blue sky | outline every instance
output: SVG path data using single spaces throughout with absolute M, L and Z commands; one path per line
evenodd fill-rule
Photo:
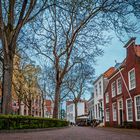
M 100 57 L 98 57 L 95 68 L 95 73 L 97 77 L 101 74 L 103 73 L 109 68 L 115 65 L 115 60 L 117 60 L 117 62 L 122 62 L 126 56 L 126 50 L 124 47 L 123 49 L 124 43 L 121 42 L 115 35 L 114 33 L 113 38 L 110 43 L 107 47 L 103 47 L 104 53 L 104 55 Z M 140 44 L 140 37 L 137 36 L 136 43 L 139 44 Z M 126 41 L 127 42 L 129 39 Z

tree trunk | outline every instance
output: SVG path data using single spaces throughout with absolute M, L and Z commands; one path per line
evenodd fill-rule
M 42 111 L 42 117 L 44 117 L 44 97 L 42 95 L 42 109 L 41 107 Z
M 60 93 L 61 84 L 59 84 L 57 83 L 55 91 L 55 96 L 54 105 L 53 114 L 53 118 L 57 118 L 58 120 L 59 107 Z
M 11 114 L 12 110 L 12 83 L 13 67 L 13 62 L 14 54 L 10 49 L 11 46 L 6 47 L 10 50 L 7 51 L 10 53 L 4 53 L 4 58 L 3 77 L 2 92 L 2 114 Z
M 75 122 L 76 124 L 77 114 L 78 116 L 77 107 L 77 102 L 75 102 Z
M 32 116 L 32 101 L 30 99 L 28 108 L 29 110 L 28 111 L 28 115 L 31 116 Z

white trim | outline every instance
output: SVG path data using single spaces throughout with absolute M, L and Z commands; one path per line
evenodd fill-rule
M 140 97 L 140 95 L 136 95 L 138 96 L 134 96 L 134 100 L 135 104 L 134 102 L 135 106 L 135 117 L 136 121 L 140 121 L 140 119 L 137 119 L 137 113 L 136 102 L 136 98 L 139 97 Z
M 136 88 L 136 77 L 135 72 L 135 68 L 132 68 L 128 73 L 128 78 L 129 86 L 129 90 L 131 90 L 135 88 Z M 133 87 L 131 87 L 130 82 L 130 72 L 131 72 L 134 71 L 135 81 L 135 86 Z
M 126 111 L 127 121 L 133 121 L 133 103 L 131 99 L 132 98 L 128 98 L 127 100 L 126 98 Z M 129 120 L 128 117 L 128 106 L 127 101 L 130 100 L 132 104 L 132 120 Z
M 122 81 L 121 77 L 119 77 L 116 82 L 117 86 L 117 95 L 121 94 L 122 92 Z M 118 81 L 121 80 L 121 92 L 118 92 Z

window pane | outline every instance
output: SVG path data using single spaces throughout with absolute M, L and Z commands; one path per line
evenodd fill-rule
M 111 87 L 112 89 L 112 97 L 116 96 L 115 83 L 116 82 L 113 82 Z
M 133 116 L 132 107 L 132 102 L 130 98 L 128 101 L 127 99 L 127 109 L 128 121 L 131 120 L 133 120 Z
M 140 119 L 140 96 L 139 96 L 137 97 L 136 98 L 136 103 L 137 115 L 137 119 Z
M 119 95 L 122 91 L 122 84 L 121 79 L 118 79 L 117 84 L 117 89 Z
M 129 81 L 130 79 L 129 83 L 130 85 L 129 84 L 130 88 L 130 89 L 135 88 L 136 84 L 135 77 L 135 71 L 133 70 L 129 72 Z
M 116 121 L 117 117 L 116 114 L 117 116 L 116 104 L 113 104 L 113 121 Z

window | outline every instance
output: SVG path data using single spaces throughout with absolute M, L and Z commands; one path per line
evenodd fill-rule
M 126 101 L 127 105 L 126 104 L 127 110 L 127 121 L 132 121 L 133 119 L 132 105 L 132 103 L 131 99 L 127 99 Z
M 140 121 L 140 96 L 136 96 L 135 99 L 135 106 L 136 116 L 136 120 L 139 121 Z
M 97 104 L 96 106 L 96 119 L 97 117 Z
M 102 92 L 101 81 L 100 83 L 99 81 L 99 93 L 101 96 Z
M 112 97 L 116 96 L 115 83 L 114 81 L 111 86 L 112 93 Z
M 104 95 L 106 95 L 106 103 L 109 103 L 109 96 L 108 92 Z
M 117 81 L 117 94 L 121 94 L 122 90 L 122 82 L 120 77 Z
M 96 96 L 98 96 L 98 93 L 97 86 L 96 84 L 95 89 Z
M 71 105 L 70 108 L 70 112 L 74 111 L 73 110 L 73 105 Z
M 109 109 L 106 109 L 106 121 L 109 121 Z
M 128 74 L 129 78 L 129 88 L 130 90 L 135 88 L 136 86 L 135 72 L 135 70 L 133 68 L 131 71 L 130 70 Z
M 112 103 L 112 107 L 113 111 L 112 109 L 113 115 L 113 121 L 116 121 L 117 119 L 117 112 L 116 107 L 116 103 L 114 103 L 113 105 Z
M 16 106 L 16 102 L 15 103 L 14 101 L 13 106 Z

